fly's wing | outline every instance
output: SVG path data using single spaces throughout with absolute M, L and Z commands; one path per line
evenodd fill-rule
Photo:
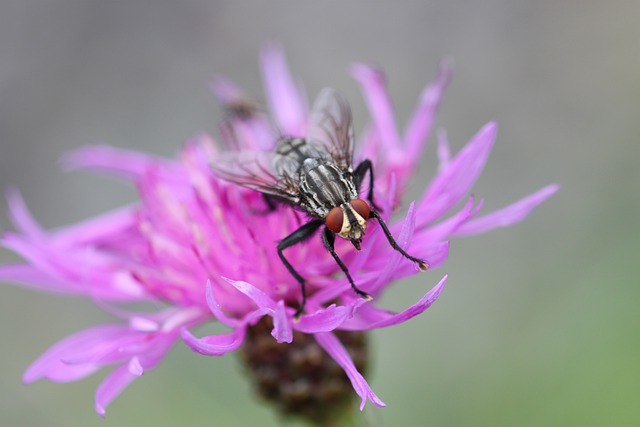
M 275 172 L 273 167 L 275 154 L 261 151 L 230 151 L 217 154 L 210 165 L 215 175 L 225 180 L 275 197 L 288 203 L 295 204 L 299 202 L 299 192 L 288 175 L 280 175 Z
M 341 168 L 346 169 L 351 168 L 353 161 L 354 136 L 352 124 L 352 116 L 350 107 L 345 97 L 333 89 L 329 88 L 325 88 L 320 92 L 313 106 L 309 122 L 307 133 L 307 139 L 312 142 L 319 142 L 325 146 L 327 151 L 332 158 Z

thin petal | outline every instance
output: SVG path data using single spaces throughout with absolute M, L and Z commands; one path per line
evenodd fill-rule
M 198 338 L 191 334 L 186 328 L 181 331 L 182 339 L 194 352 L 205 355 L 212 356 L 220 356 L 237 349 L 242 345 L 246 332 L 245 327 L 241 327 L 228 334 L 214 335 L 206 336 L 202 338 Z
M 144 372 L 144 369 L 141 364 L 140 359 L 136 356 L 134 356 L 129 362 L 127 366 L 129 371 L 132 375 L 138 376 L 142 376 Z
M 377 396 L 370 387 L 365 379 L 357 370 L 351 358 L 346 350 L 336 336 L 329 332 L 315 334 L 314 336 L 321 347 L 342 367 L 349 379 L 355 391 L 361 398 L 360 410 L 363 410 L 367 399 L 377 406 L 382 407 L 387 406 Z
M 328 332 L 334 330 L 346 320 L 351 315 L 351 310 L 347 307 L 342 306 L 338 307 L 334 304 L 333 305 L 312 314 L 302 316 L 300 320 L 295 325 L 295 329 L 305 333 L 312 334 L 320 332 Z
M 284 301 L 280 300 L 277 304 L 277 306 L 273 314 L 272 313 L 274 327 L 273 328 L 271 334 L 276 340 L 279 343 L 291 343 L 293 339 L 293 331 L 291 321 L 287 315 L 285 309 Z
M 437 133 L 437 140 L 438 144 L 437 151 L 439 170 L 440 171 L 444 170 L 449 164 L 451 156 L 451 152 L 449 144 L 446 130 L 440 129 Z
M 87 247 L 65 251 L 59 251 L 57 247 L 49 242 L 36 239 L 30 240 L 8 232 L 0 241 L 1 245 L 12 250 L 26 259 L 33 268 L 51 277 L 56 286 L 51 289 L 40 287 L 40 289 L 58 292 L 65 292 L 85 295 L 89 295 L 95 298 L 116 301 L 128 301 L 139 300 L 145 295 L 141 287 L 124 272 L 114 269 L 114 261 L 111 255 L 91 247 Z M 22 270 L 13 268 L 8 271 L 0 271 L 0 274 L 29 275 L 28 270 Z
M 415 239 L 409 247 L 408 252 L 419 256 L 427 261 L 430 270 L 440 267 L 447 259 L 450 245 L 449 241 L 444 241 L 424 247 L 412 244 L 415 243 Z M 397 280 L 412 276 L 420 272 L 413 263 L 403 263 L 398 265 L 394 272 L 392 280 Z M 374 271 L 363 273 L 358 276 L 358 284 L 362 287 L 366 289 L 369 283 L 373 283 L 377 281 L 379 277 L 379 273 Z
M 73 170 L 83 168 L 101 170 L 127 179 L 136 180 L 141 178 L 152 168 L 157 168 L 162 171 L 165 178 L 174 177 L 177 171 L 175 163 L 162 158 L 156 157 L 131 150 L 121 149 L 104 145 L 94 145 L 82 147 L 68 153 L 61 158 L 61 164 L 68 170 Z
M 400 148 L 400 139 L 396 125 L 393 108 L 386 87 L 384 76 L 382 72 L 363 64 L 354 64 L 351 68 L 351 74 L 361 85 L 363 94 L 374 123 L 381 137 L 381 141 L 384 145 L 386 150 L 384 154 L 391 155 L 397 153 Z
M 137 221 L 136 214 L 138 207 L 124 207 L 56 231 L 51 236 L 56 245 L 67 246 L 79 246 L 88 244 L 97 245 L 115 240 L 124 238 L 129 233 L 137 229 Z
M 452 72 L 451 64 L 443 63 L 435 80 L 424 89 L 420 98 L 419 104 L 407 127 L 405 134 L 405 141 L 406 155 L 408 159 L 419 159 L 426 145 L 427 138 L 431 130 L 445 90 L 451 80 Z
M 141 316 L 132 315 L 128 320 L 129 325 L 130 329 L 134 331 L 145 332 L 154 332 L 160 330 L 160 324 L 156 320 Z
M 23 382 L 30 383 L 45 378 L 55 382 L 65 382 L 74 381 L 86 377 L 99 369 L 102 365 L 98 363 L 76 364 L 70 364 L 65 361 L 83 354 L 84 355 L 96 345 L 124 336 L 128 333 L 127 328 L 111 325 L 104 325 L 81 331 L 66 338 L 51 347 L 30 365 L 23 376 Z
M 305 99 L 302 92 L 295 83 L 290 73 L 282 48 L 276 44 L 269 44 L 262 50 L 261 61 L 261 67 L 266 94 L 270 110 L 274 116 L 280 130 L 284 135 L 303 136 L 307 111 Z
M 422 313 L 431 306 L 442 292 L 448 276 L 445 275 L 439 282 L 416 303 L 407 309 L 399 313 L 393 313 L 377 308 L 370 304 L 363 306 L 354 318 L 347 321 L 342 325 L 340 329 L 353 330 L 369 330 L 391 326 L 404 322 Z
M 103 367 L 97 364 L 90 364 L 68 365 L 61 360 L 60 359 L 56 365 L 51 362 L 48 372 L 38 378 L 36 378 L 33 372 L 27 371 L 23 377 L 23 383 L 28 384 L 34 382 L 38 379 L 45 378 L 50 381 L 60 383 L 74 382 L 85 378 L 93 374 Z
M 10 189 L 6 194 L 10 215 L 13 223 L 17 229 L 26 235 L 32 238 L 43 238 L 44 236 L 42 229 L 35 220 L 27 207 L 23 198 L 19 191 L 15 189 Z
M 206 301 L 208 306 L 210 310 L 219 321 L 224 324 L 231 327 L 239 327 L 242 323 L 240 320 L 231 318 L 226 315 L 222 310 L 215 298 L 213 291 L 212 285 L 210 280 L 208 278 L 206 286 Z
M 276 302 L 264 292 L 258 288 L 247 282 L 243 281 L 237 281 L 224 277 L 222 278 L 242 293 L 249 297 L 255 302 L 258 307 L 264 308 L 268 308 L 275 311 L 276 306 Z
M 70 286 L 69 283 L 31 266 L 26 264 L 18 264 L 16 265 L 4 265 L 0 266 L 0 282 L 11 281 L 19 283 L 22 287 L 48 292 L 73 293 L 78 293 L 74 286 Z
M 134 380 L 139 377 L 138 375 L 131 373 L 128 364 L 124 364 L 115 369 L 100 385 L 96 391 L 95 396 L 95 409 L 98 414 L 103 417 L 105 416 L 107 406 Z
M 239 99 L 243 99 L 247 97 L 242 90 L 237 84 L 223 76 L 216 76 L 210 84 L 210 88 L 220 103 L 225 104 L 230 104 L 235 102 Z
M 62 280 L 64 276 L 58 269 L 51 265 L 50 255 L 52 255 L 46 246 L 43 248 L 44 245 L 39 241 L 32 241 L 25 237 L 12 233 L 5 233 L 0 242 L 3 247 L 11 250 L 25 259 L 35 268 L 47 274 Z M 69 286 L 70 289 L 75 286 Z
M 433 244 L 431 244 L 425 248 L 419 248 L 421 246 L 412 244 L 409 248 L 409 253 L 419 253 L 428 263 L 430 269 L 434 269 L 440 267 L 448 258 L 450 243 L 449 241 L 443 241 Z M 415 269 L 411 272 L 415 274 Z
M 543 188 L 532 194 L 506 207 L 470 221 L 459 228 L 454 235 L 471 235 L 485 232 L 498 227 L 504 227 L 512 225 L 524 219 L 535 208 L 558 191 L 559 185 L 553 184 Z
M 452 161 L 436 177 L 420 202 L 419 211 L 425 213 L 419 219 L 419 228 L 425 226 L 446 212 L 462 199 L 470 190 L 482 171 L 496 138 L 497 126 L 494 122 L 490 122 L 481 129 Z
M 428 228 L 424 228 L 417 233 L 415 239 L 417 245 L 431 244 L 445 239 L 462 226 L 474 216 L 482 206 L 483 202 L 482 199 L 474 208 L 474 198 L 472 195 L 463 208 L 458 212 L 449 218 L 434 226 Z M 417 216 L 419 219 L 425 212 L 419 212 Z

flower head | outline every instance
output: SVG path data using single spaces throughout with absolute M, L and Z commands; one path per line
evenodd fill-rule
M 0 266 L 0 279 L 17 282 L 36 290 L 87 296 L 120 319 L 118 323 L 91 327 L 68 337 L 50 348 L 27 369 L 23 380 L 29 383 L 43 378 L 60 382 L 79 380 L 106 366 L 115 367 L 96 391 L 95 406 L 98 414 L 132 381 L 157 365 L 174 343 L 181 340 L 198 354 L 219 356 L 239 349 L 261 319 L 270 318 L 268 329 L 275 343 L 290 343 L 298 336 L 311 337 L 344 371 L 364 407 L 367 400 L 384 407 L 382 400 L 373 392 L 338 336 L 345 331 L 363 331 L 395 325 L 422 313 L 437 299 L 448 277 L 423 276 L 434 284 L 417 303 L 396 314 L 376 306 L 376 298 L 397 280 L 415 274 L 418 268 L 390 246 L 378 223 L 369 224 L 359 252 L 345 241 L 336 242 L 336 250 L 361 289 L 375 298 L 370 303 L 353 292 L 349 282 L 318 237 L 287 249 L 287 259 L 307 281 L 308 302 L 298 322 L 293 319 L 301 297 L 301 287 L 279 258 L 275 243 L 307 221 L 305 214 L 286 205 L 269 210 L 261 193 L 224 180 L 212 173 L 212 164 L 224 158 L 213 139 L 203 134 L 187 142 L 176 160 L 102 146 L 85 147 L 64 157 L 67 167 L 101 170 L 135 184 L 141 199 L 137 204 L 49 233 L 34 221 L 18 192 L 8 192 L 8 203 L 17 232 L 5 232 L 1 244 L 24 257 L 25 263 Z M 416 110 L 403 132 L 397 127 L 382 72 L 360 63 L 350 70 L 361 87 L 371 115 L 371 124 L 359 135 L 354 159 L 371 159 L 375 170 L 375 199 L 398 245 L 436 269 L 447 259 L 450 237 L 479 233 L 518 222 L 558 189 L 552 184 L 494 213 L 479 215 L 482 202 L 468 194 L 482 170 L 496 138 L 497 124 L 487 123 L 456 156 L 451 157 L 444 133 L 438 139 L 439 170 L 418 201 L 410 203 L 400 220 L 391 220 L 391 213 L 399 207 L 410 176 L 416 171 L 444 91 L 450 79 L 450 69 L 444 65 L 433 83 L 421 93 Z M 305 93 L 292 79 L 280 48 L 271 45 L 263 51 L 262 67 L 270 116 L 254 106 L 234 83 L 220 77 L 212 84 L 213 91 L 230 112 L 220 132 L 225 150 L 271 151 L 281 135 L 304 136 L 310 118 Z M 193 328 L 213 320 L 229 327 L 229 333 L 199 337 L 192 333 Z M 115 303 L 165 303 L 161 311 L 128 311 Z

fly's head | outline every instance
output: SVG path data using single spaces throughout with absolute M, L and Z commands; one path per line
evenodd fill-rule
M 360 251 L 360 245 L 366 229 L 366 223 L 370 213 L 370 207 L 363 199 L 354 199 L 347 203 L 343 203 L 341 206 L 333 208 L 327 215 L 325 221 L 328 229 L 345 239 L 350 240 L 356 249 Z

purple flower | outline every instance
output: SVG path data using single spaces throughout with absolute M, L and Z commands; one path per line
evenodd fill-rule
M 295 331 L 310 335 L 343 369 L 364 406 L 367 400 L 379 406 L 384 406 L 358 370 L 335 331 L 363 331 L 395 325 L 422 313 L 437 299 L 448 277 L 428 280 L 436 284 L 416 303 L 398 314 L 376 307 L 376 298 L 396 280 L 418 273 L 417 266 L 392 249 L 375 221 L 368 228 L 360 251 L 356 251 L 345 241 L 336 242 L 336 248 L 360 288 L 374 297 L 373 303 L 358 297 L 318 238 L 287 249 L 287 258 L 308 281 L 308 297 L 305 314 L 296 322 L 292 321 L 301 288 L 278 258 L 276 243 L 306 220 L 303 214 L 286 206 L 267 213 L 260 193 L 218 179 L 210 169 L 220 152 L 212 138 L 204 134 L 187 142 L 176 160 L 157 158 L 146 154 L 102 146 L 85 147 L 66 156 L 64 162 L 69 168 L 86 168 L 108 172 L 134 184 L 140 195 L 139 203 L 56 231 L 46 232 L 34 221 L 17 191 L 7 194 L 12 219 L 18 231 L 5 233 L 1 244 L 24 257 L 25 263 L 0 266 L 0 279 L 43 291 L 87 296 L 121 322 L 87 328 L 57 343 L 33 363 L 23 375 L 26 383 L 44 378 L 58 382 L 77 381 L 108 365 L 114 367 L 95 394 L 95 410 L 103 416 L 108 405 L 130 382 L 156 366 L 175 342 L 181 340 L 199 354 L 220 356 L 240 348 L 250 328 L 265 316 L 273 318 L 271 334 L 277 343 L 291 343 Z M 451 157 L 444 133 L 438 139 L 439 170 L 419 200 L 410 204 L 400 220 L 390 222 L 390 213 L 398 207 L 410 177 L 418 166 L 444 90 L 450 80 L 450 69 L 444 65 L 433 83 L 421 93 L 416 110 L 403 132 L 397 127 L 382 72 L 360 63 L 350 70 L 360 85 L 372 119 L 357 141 L 355 159 L 370 158 L 375 166 L 376 198 L 396 240 L 406 251 L 428 261 L 432 270 L 447 260 L 450 237 L 475 234 L 516 223 L 558 190 L 552 184 L 496 212 L 480 215 L 481 202 L 468 193 L 481 172 L 496 138 L 497 124 L 487 123 L 456 156 Z M 245 95 L 230 81 L 220 78 L 213 83 L 213 92 L 234 112 L 220 129 L 225 149 L 270 151 L 281 134 L 299 136 L 305 135 L 309 109 L 304 91 L 292 79 L 281 50 L 273 45 L 263 51 L 262 69 L 272 124 L 264 112 L 247 103 Z M 190 330 L 213 320 L 229 327 L 229 333 L 197 337 Z M 164 309 L 154 312 L 133 312 L 115 304 L 164 302 Z

